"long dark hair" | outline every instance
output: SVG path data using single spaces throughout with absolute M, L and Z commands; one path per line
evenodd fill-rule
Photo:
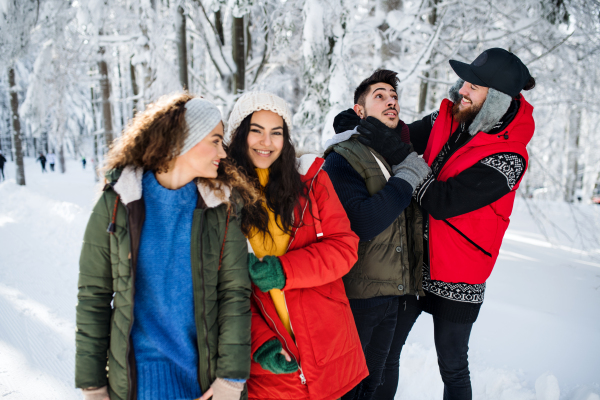
M 294 227 L 294 209 L 301 197 L 309 201 L 307 186 L 301 181 L 301 176 L 297 169 L 296 151 L 291 140 L 287 124 L 283 120 L 283 132 L 284 144 L 280 156 L 270 167 L 269 180 L 266 186 L 262 189 L 255 168 L 248 155 L 248 146 L 247 139 L 250 129 L 251 113 L 241 123 L 232 136 L 228 149 L 229 156 L 247 176 L 250 181 L 254 183 L 255 187 L 263 191 L 266 204 L 274 213 L 279 228 L 289 235 Z M 245 207 L 242 216 L 242 231 L 248 236 L 253 228 L 266 236 L 271 234 L 268 230 L 269 217 L 261 202 Z

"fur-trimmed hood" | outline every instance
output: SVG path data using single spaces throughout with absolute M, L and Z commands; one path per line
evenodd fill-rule
M 142 180 L 144 172 L 142 167 L 127 166 L 122 169 L 112 170 L 106 174 L 106 178 L 110 185 L 120 197 L 122 203 L 126 205 L 142 198 Z M 222 190 L 224 194 L 224 198 L 218 197 L 214 190 L 210 189 L 205 183 L 198 181 L 197 183 L 198 191 L 208 208 L 214 208 L 229 201 L 231 196 L 231 190 L 228 186 L 224 186 Z
M 510 96 L 504 93 L 498 91 L 492 88 L 489 88 L 487 96 L 481 109 L 469 127 L 469 133 L 473 136 L 479 132 L 483 132 L 487 133 L 491 131 L 494 126 L 500 121 L 509 108 L 512 100 Z M 449 90 L 449 99 L 455 104 L 461 100 L 462 96 L 458 93 L 465 81 L 459 78 L 454 85 Z

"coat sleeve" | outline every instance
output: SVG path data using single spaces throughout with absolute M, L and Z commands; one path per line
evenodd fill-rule
M 330 180 L 325 171 L 320 171 L 313 185 L 314 197 L 316 201 L 323 233 L 322 240 L 288 252 L 279 258 L 282 264 L 286 278 L 285 290 L 314 287 L 323 285 L 339 279 L 350 271 L 358 259 L 357 255 L 359 240 L 358 236 L 351 230 L 350 223 Z
M 80 258 L 80 267 L 78 283 L 78 302 L 76 308 L 76 342 L 75 383 L 77 388 L 102 387 L 107 385 L 107 355 L 109 344 L 111 313 L 112 313 L 111 303 L 113 296 L 112 278 L 110 254 L 110 236 L 106 231 L 110 219 L 107 195 L 105 192 L 95 205 L 86 228 Z
M 248 379 L 250 371 L 251 323 L 250 297 L 251 291 L 251 283 L 248 270 L 247 259 L 248 252 L 246 240 L 240 228 L 240 215 L 233 212 L 233 206 L 227 233 L 221 267 L 219 271 L 218 295 L 218 323 L 219 327 L 218 348 L 218 356 L 216 374 L 218 378 L 239 379 Z

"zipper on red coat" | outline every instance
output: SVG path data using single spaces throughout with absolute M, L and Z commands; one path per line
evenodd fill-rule
M 294 358 L 294 359 L 298 365 L 300 372 L 300 379 L 302 384 L 306 386 L 306 379 L 303 373 L 300 363 L 293 353 L 290 349 L 286 340 L 283 336 L 279 331 L 273 319 L 267 313 L 263 303 L 257 295 L 253 291 L 253 295 L 257 300 L 260 304 L 264 314 L 270 319 L 275 330 L 280 337 L 283 341 L 290 356 Z M 286 309 L 287 311 L 287 304 Z M 285 302 L 285 296 L 284 299 Z M 289 310 L 288 313 L 289 316 Z
M 293 330 L 294 331 L 292 326 L 291 317 L 289 310 L 287 306 L 287 301 L 285 295 L 286 294 L 282 292 L 282 294 L 284 298 L 284 303 L 286 307 L 286 311 L 287 311 L 290 324 L 290 328 L 292 331 L 293 334 Z M 300 364 L 298 361 L 298 365 L 300 372 L 300 376 L 301 382 L 302 384 L 306 384 L 306 379 Z

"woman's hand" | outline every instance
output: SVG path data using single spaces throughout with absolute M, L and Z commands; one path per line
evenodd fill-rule
M 296 361 L 291 358 L 289 353 L 283 349 L 278 339 L 271 339 L 263 344 L 254 354 L 253 358 L 255 362 L 259 363 L 262 368 L 275 374 L 285 374 L 294 372 L 298 370 L 298 365 Z
M 244 386 L 244 382 L 233 381 L 228 379 L 217 378 L 203 396 L 202 396 L 197 400 L 207 400 L 211 398 L 214 400 L 239 400 Z
M 103 387 L 97 388 L 92 388 L 82 389 L 83 397 L 84 395 L 84 400 L 110 400 L 107 389 L 107 385 Z
M 253 283 L 263 292 L 267 292 L 272 289 L 283 289 L 286 281 L 282 266 L 277 256 L 266 256 L 259 260 L 254 254 L 250 253 L 248 255 L 248 267 L 250 276 Z

